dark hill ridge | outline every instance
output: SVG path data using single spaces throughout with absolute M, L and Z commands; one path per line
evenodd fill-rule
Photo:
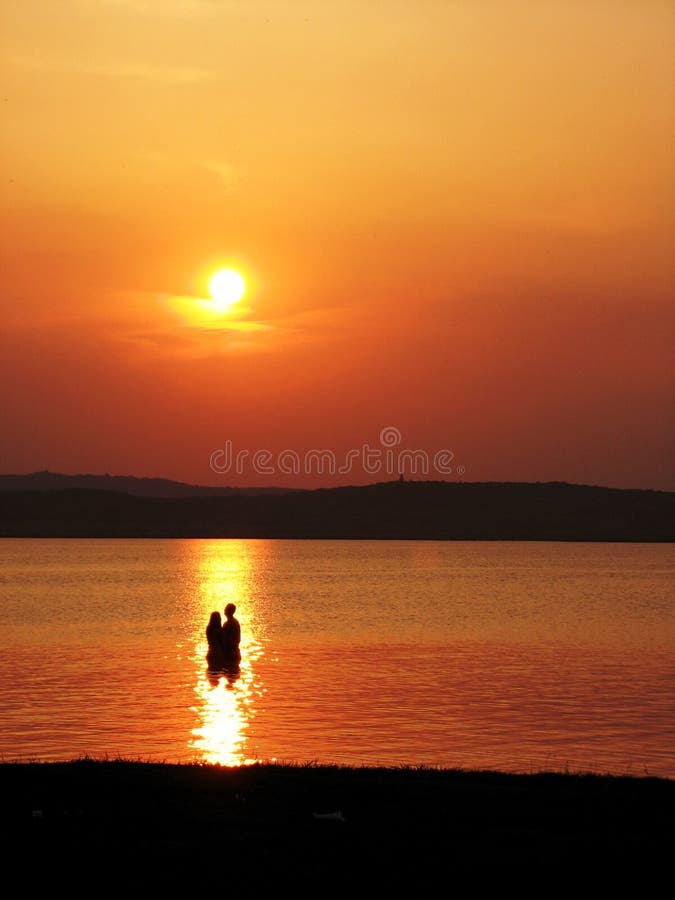
M 138 497 L 114 491 L 70 489 L 47 491 L 17 491 L 0 493 L 0 536 L 47 537 L 184 537 L 496 540 L 621 541 L 673 541 L 675 537 L 675 492 L 626 490 L 561 483 L 494 483 L 388 482 L 368 486 L 295 491 L 288 493 L 195 497 L 173 499 Z
M 201 496 L 230 496 L 234 494 L 248 495 L 278 493 L 288 493 L 293 489 L 272 487 L 257 487 L 243 488 L 198 486 L 167 479 L 129 476 L 81 474 L 71 475 L 44 471 L 26 474 L 0 474 L 0 491 L 51 490 L 81 489 L 115 491 L 124 493 L 134 496 L 175 498 Z

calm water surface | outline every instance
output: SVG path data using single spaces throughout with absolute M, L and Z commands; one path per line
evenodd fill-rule
M 674 643 L 673 595 L 675 552 L 674 545 L 459 542 L 211 540 L 48 540 L 0 539 L 0 752 L 4 759 L 58 760 L 87 755 L 175 761 L 201 760 L 231 764 L 262 760 L 431 765 L 519 770 L 563 769 L 675 776 Z M 238 678 L 207 672 L 205 628 L 209 613 L 235 601 L 242 628 L 242 665 Z

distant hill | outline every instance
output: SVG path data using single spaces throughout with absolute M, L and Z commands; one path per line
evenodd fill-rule
M 0 475 L 0 491 L 53 490 L 81 489 L 115 491 L 141 497 L 176 498 L 185 497 L 228 496 L 235 494 L 253 495 L 260 494 L 289 493 L 290 489 L 272 487 L 248 488 L 218 487 L 197 486 L 161 478 L 142 478 L 131 476 L 95 475 L 87 474 L 70 475 L 51 472 L 47 470 L 28 474 L 16 475 Z
M 47 490 L 16 490 L 0 492 L 0 536 L 61 537 L 193 537 L 379 539 L 607 541 L 675 541 L 675 492 L 617 489 L 561 483 L 456 483 L 411 481 L 381 483 L 368 486 L 282 492 L 232 492 L 228 495 L 187 496 L 174 498 L 133 495 L 119 491 L 66 488 Z

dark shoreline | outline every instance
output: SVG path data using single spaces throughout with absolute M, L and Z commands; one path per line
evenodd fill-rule
M 356 886 L 424 889 L 458 874 L 481 879 L 494 875 L 517 877 L 539 873 L 558 878 L 581 877 L 589 872 L 607 879 L 667 872 L 675 839 L 675 780 L 650 777 L 547 773 L 525 775 L 426 768 L 363 768 L 258 764 L 239 768 L 202 765 L 82 760 L 65 763 L 1 763 L 3 846 L 11 868 L 23 855 L 41 861 L 30 880 L 71 888 L 88 883 L 87 869 L 105 873 L 104 883 L 149 888 L 225 889 L 222 880 L 227 872 L 229 887 L 249 890 L 280 887 L 332 893 L 335 888 L 353 893 Z

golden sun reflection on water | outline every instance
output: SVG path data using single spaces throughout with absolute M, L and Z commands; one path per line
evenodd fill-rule
M 256 663 L 264 653 L 263 646 L 256 633 L 253 590 L 255 573 L 250 544 L 235 539 L 195 543 L 195 567 L 197 571 L 200 597 L 195 607 L 194 631 L 195 635 L 195 704 L 194 708 L 198 721 L 192 732 L 191 751 L 202 761 L 230 766 L 250 764 L 257 760 L 247 749 L 247 732 L 253 718 L 261 707 L 265 690 L 256 673 Z M 241 624 L 241 666 L 237 672 L 212 671 L 208 669 L 206 661 L 207 645 L 205 629 L 210 613 L 215 610 L 223 612 L 225 605 L 231 602 L 236 604 L 236 615 Z
M 255 762 L 245 751 L 245 738 L 253 712 L 253 689 L 250 678 L 214 673 L 200 673 L 196 687 L 197 703 L 195 709 L 201 722 L 193 731 L 192 748 L 204 762 L 233 766 Z

